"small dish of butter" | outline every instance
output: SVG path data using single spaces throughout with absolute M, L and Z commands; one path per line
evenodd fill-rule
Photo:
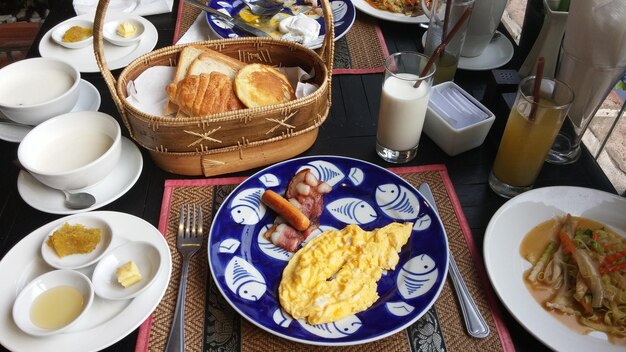
M 129 46 L 139 42 L 144 34 L 145 30 L 144 24 L 137 19 L 130 17 L 122 18 L 109 21 L 103 25 L 103 35 L 106 40 L 114 45 L 123 46 Z
M 102 258 L 95 267 L 92 277 L 95 293 L 99 297 L 112 300 L 123 300 L 135 297 L 147 289 L 158 275 L 162 268 L 160 252 L 155 246 L 147 242 L 133 241 L 121 245 L 113 249 Z

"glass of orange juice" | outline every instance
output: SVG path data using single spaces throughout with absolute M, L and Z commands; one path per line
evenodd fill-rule
M 489 186 L 499 195 L 509 198 L 513 197 L 532 188 L 556 136 L 574 99 L 574 93 L 568 85 L 561 81 L 550 78 L 543 78 L 540 83 L 539 96 L 539 102 L 535 103 L 534 91 L 535 81 L 535 76 L 530 76 L 521 81 L 519 85 L 515 102 L 510 113 L 489 179 Z

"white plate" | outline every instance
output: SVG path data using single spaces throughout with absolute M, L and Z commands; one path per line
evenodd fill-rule
M 476 57 L 471 57 L 471 58 L 460 56 L 459 59 L 458 68 L 468 70 L 488 70 L 497 68 L 502 66 L 509 62 L 513 56 L 514 52 L 513 45 L 505 35 L 497 31 L 500 35 L 485 48 L 482 54 Z
M 166 270 L 157 279 L 145 292 L 132 300 L 120 301 L 105 300 L 95 297 L 92 306 L 83 318 L 73 327 L 65 333 L 45 338 L 39 338 L 28 335 L 18 328 L 11 317 L 12 305 L 20 290 L 36 277 L 51 270 L 40 257 L 40 244 L 51 229 L 63 222 L 65 217 L 43 226 L 29 234 L 9 251 L 0 262 L 0 270 L 3 274 L 3 288 L 0 292 L 0 343 L 9 350 L 32 351 L 97 351 L 109 346 L 131 333 L 150 315 L 159 303 L 167 289 L 171 272 L 171 254 L 166 240 L 158 230 L 143 219 L 127 214 L 115 212 L 92 212 L 92 216 L 98 216 L 112 224 L 113 230 L 117 235 L 114 240 L 119 244 L 131 241 L 147 241 L 158 247 L 163 259 Z M 90 277 L 94 267 L 79 270 Z
M 622 235 L 626 235 L 626 199 L 613 194 L 586 188 L 558 186 L 531 190 L 509 200 L 494 214 L 487 227 L 484 242 L 484 259 L 489 277 L 500 299 L 515 318 L 532 334 L 552 349 L 559 351 L 624 351 L 624 346 L 610 344 L 604 334 L 583 335 L 571 330 L 538 304 L 523 283 L 523 273 L 531 266 L 520 254 L 520 245 L 523 238 L 533 227 L 556 216 L 560 216 L 569 212 L 573 215 L 592 219 L 609 226 Z
M 99 93 L 95 86 L 94 86 L 88 81 L 81 79 L 79 86 L 79 97 L 77 102 L 71 112 L 82 111 L 98 111 L 101 102 L 101 98 Z M 6 123 L 0 122 L 0 140 L 11 142 L 19 143 L 33 127 L 12 122 Z M 0 119 L 8 119 L 3 115 L 0 111 Z
M 107 17 L 107 21 L 113 20 L 120 17 L 125 17 L 132 18 L 139 21 L 144 24 L 145 32 L 143 37 L 140 42 L 134 45 L 124 47 L 116 45 L 103 41 L 103 47 L 108 68 L 113 70 L 125 67 L 136 58 L 151 51 L 155 47 L 158 37 L 158 33 L 154 25 L 149 21 L 140 16 L 123 14 L 116 14 L 114 13 Z M 41 40 L 39 46 L 39 52 L 42 57 L 52 57 L 61 59 L 70 63 L 77 67 L 80 72 L 101 72 L 95 60 L 93 44 L 80 49 L 69 49 L 57 44 L 52 40 L 51 34 L 56 27 L 46 33 Z M 80 19 L 88 19 L 93 20 L 94 14 L 86 14 L 67 20 Z M 56 26 L 63 25 L 63 23 Z
M 507 37 L 498 31 L 495 31 L 501 34 L 487 46 L 481 55 L 471 58 L 460 56 L 457 67 L 460 69 L 477 71 L 494 69 L 502 66 L 509 62 L 513 56 L 514 51 L 513 46 Z M 427 33 L 425 32 L 422 37 L 422 45 L 424 48 Z
M 374 7 L 368 3 L 364 0 L 352 0 L 353 5 L 359 10 L 369 15 L 380 19 L 389 21 L 393 22 L 406 23 L 428 23 L 429 21 L 428 17 L 424 15 L 417 16 L 413 17 L 398 13 L 394 13 L 387 11 L 380 10 Z
M 23 171 L 20 172 L 17 182 L 18 191 L 23 200 L 32 207 L 41 211 L 54 214 L 72 214 L 84 212 L 97 209 L 110 203 L 122 196 L 134 185 L 140 174 L 143 166 L 143 161 L 141 153 L 135 144 L 127 138 L 122 137 L 122 149 L 119 164 L 109 175 L 97 184 L 81 190 L 92 194 L 96 198 L 96 202 L 92 207 L 79 210 L 69 209 L 64 204 L 65 198 L 62 192 L 48 187 L 42 184 L 29 174 Z

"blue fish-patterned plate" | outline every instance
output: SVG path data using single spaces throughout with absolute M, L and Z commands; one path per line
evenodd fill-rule
M 441 220 L 415 188 L 396 175 L 376 165 L 349 158 L 329 156 L 318 156 L 290 160 L 269 167 L 248 178 L 227 197 L 217 212 L 209 234 L 208 247 L 210 269 L 219 290 L 233 308 L 252 323 L 269 332 L 284 338 L 308 344 L 336 346 L 366 343 L 386 337 L 407 327 L 421 317 L 433 305 L 443 286 L 447 272 L 448 254 L 447 238 Z M 400 260 L 395 270 L 386 272 L 378 283 L 379 299 L 367 310 L 333 323 L 313 325 L 292 318 L 281 309 L 277 293 L 283 270 L 292 254 L 273 245 L 263 237 L 263 233 L 274 221 L 275 213 L 260 202 L 261 195 L 267 188 L 283 195 L 292 177 L 303 168 L 310 168 L 318 178 L 330 184 L 334 190 L 324 196 L 324 209 L 320 219 L 321 226 L 311 237 L 327 229 L 341 229 L 350 223 L 359 224 L 365 231 L 382 227 L 392 222 L 414 222 L 411 239 L 401 250 Z
M 331 7 L 333 12 L 335 39 L 336 40 L 344 36 L 352 26 L 355 20 L 356 12 L 354 6 L 350 0 L 331 0 Z M 206 18 L 208 24 L 213 31 L 221 38 L 234 38 L 248 36 L 246 33 L 238 29 L 214 16 L 207 13 Z M 209 6 L 232 17 L 236 16 L 245 6 L 241 0 L 211 0 Z M 311 49 L 315 49 L 320 48 L 323 42 L 325 31 L 324 18 L 315 19 L 320 23 L 321 27 L 320 34 L 318 38 L 310 42 L 307 46 Z M 311 6 L 303 0 L 295 0 L 295 6 Z M 290 8 L 285 8 L 280 12 L 288 14 L 293 14 Z

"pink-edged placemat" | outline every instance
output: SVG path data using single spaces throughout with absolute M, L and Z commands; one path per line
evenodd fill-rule
M 345 36 L 339 39 L 335 43 L 335 54 L 333 74 L 362 74 L 384 72 L 383 62 L 389 53 L 380 28 L 376 19 L 357 11 L 356 19 L 353 25 Z M 194 23 L 201 10 L 187 4 L 181 0 L 177 13 L 177 19 L 173 42 L 176 43 Z
M 334 348 L 339 351 L 395 351 L 442 350 L 515 351 L 511 339 L 497 308 L 495 296 L 488 282 L 480 254 L 473 241 L 472 235 L 444 165 L 414 166 L 389 169 L 417 187 L 425 181 L 431 186 L 449 241 L 449 246 L 471 293 L 491 329 L 491 335 L 484 339 L 474 339 L 467 334 L 456 296 L 448 278 L 434 307 L 412 326 L 387 338 L 363 345 Z M 227 304 L 213 283 L 208 267 L 206 250 L 196 255 L 191 262 L 187 286 L 185 333 L 185 343 L 187 351 L 256 351 L 260 349 L 275 351 L 320 351 L 329 349 L 319 346 L 305 345 L 277 337 L 262 330 L 243 319 Z M 184 203 L 195 203 L 201 205 L 205 213 L 205 229 L 209 229 L 213 216 L 221 203 L 243 178 L 216 178 L 193 180 L 166 180 L 159 223 L 159 229 L 166 237 L 173 255 L 172 278 L 164 297 L 152 316 L 141 326 L 135 351 L 162 350 L 166 342 L 173 315 L 179 283 L 181 259 L 176 250 L 176 234 L 180 206 Z

